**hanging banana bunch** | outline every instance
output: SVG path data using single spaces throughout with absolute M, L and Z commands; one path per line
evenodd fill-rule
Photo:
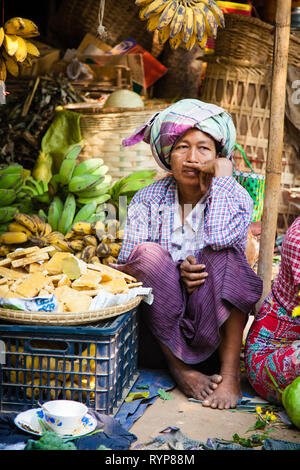
M 30 20 L 19 17 L 14 17 L 7 21 L 0 29 L 0 80 L 5 81 L 8 73 L 15 77 L 19 76 L 20 68 L 20 64 L 27 66 L 31 66 L 34 57 L 39 57 L 40 53 L 36 45 L 29 41 L 28 39 L 39 35 L 38 27 Z
M 218 27 L 225 27 L 224 15 L 221 9 L 214 0 L 135 0 L 136 5 L 142 7 L 139 14 L 141 19 L 147 21 L 147 29 L 150 31 L 158 30 L 159 41 L 163 44 L 169 40 L 170 46 L 176 50 L 181 43 L 187 50 L 191 50 L 196 44 L 203 48 L 205 47 L 208 37 L 212 38 L 216 38 Z

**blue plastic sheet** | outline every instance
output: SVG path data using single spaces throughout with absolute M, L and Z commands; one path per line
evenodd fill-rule
M 147 407 L 154 403 L 159 396 L 158 391 L 161 388 L 167 391 L 175 387 L 176 384 L 167 371 L 161 370 L 139 370 L 139 377 L 134 386 L 130 391 L 131 392 L 149 391 L 149 397 L 146 399 L 142 398 L 128 403 L 124 402 L 115 417 L 125 429 L 129 430 L 137 419 L 143 415 Z M 146 387 L 146 386 L 150 387 L 144 389 L 139 387 Z

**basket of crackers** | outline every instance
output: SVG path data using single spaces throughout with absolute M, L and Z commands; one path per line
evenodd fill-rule
M 88 263 L 78 258 L 71 253 L 57 251 L 55 247 L 50 245 L 42 248 L 35 246 L 18 249 L 7 254 L 0 262 L 0 320 L 25 324 L 62 325 L 77 325 L 110 318 L 127 312 L 138 306 L 142 299 L 142 295 L 130 296 L 130 292 L 133 288 L 143 286 L 135 278 L 108 265 Z M 126 301 L 101 308 L 97 308 L 101 303 L 95 301 L 108 294 L 125 294 Z

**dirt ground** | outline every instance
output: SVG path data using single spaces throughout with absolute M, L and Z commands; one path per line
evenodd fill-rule
M 163 400 L 158 398 L 152 405 L 149 405 L 145 412 L 133 425 L 130 430 L 137 437 L 137 441 L 133 443 L 131 449 L 141 449 L 140 445 L 144 446 L 153 439 L 158 436 L 160 432 L 169 427 L 176 427 L 188 438 L 206 443 L 208 438 L 216 438 L 224 440 L 231 440 L 236 432 L 241 437 L 249 437 L 254 433 L 264 431 L 245 432 L 255 424 L 257 417 L 254 411 L 234 410 L 217 410 L 205 407 L 199 403 L 190 401 L 177 387 L 169 391 L 174 398 L 170 400 Z M 273 429 L 268 436 L 273 439 L 278 439 L 286 441 L 300 443 L 300 430 L 283 423 L 283 422 L 277 414 L 278 418 L 274 425 L 268 425 L 266 429 Z M 242 374 L 242 388 L 244 392 L 253 396 L 255 393 L 249 383 L 245 374 Z M 244 331 L 244 339 L 252 321 L 250 319 Z M 260 446 L 255 449 L 259 450 Z
M 145 445 L 157 436 L 164 429 L 171 426 L 179 428 L 184 435 L 189 438 L 206 443 L 208 438 L 218 438 L 224 440 L 231 440 L 236 432 L 241 437 L 250 437 L 253 432 L 245 432 L 256 423 L 256 416 L 254 412 L 225 410 L 215 410 L 205 407 L 198 403 L 189 401 L 180 391 L 177 387 L 170 392 L 175 398 L 171 400 L 164 400 L 158 399 L 151 405 L 146 410 L 143 416 L 136 421 L 130 430 L 139 439 L 130 447 L 133 449 L 141 444 Z M 290 427 L 279 421 L 272 426 L 272 431 L 269 435 L 270 438 L 300 443 L 300 431 Z

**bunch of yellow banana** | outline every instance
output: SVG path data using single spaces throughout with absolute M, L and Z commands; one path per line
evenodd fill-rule
M 11 252 L 14 247 L 27 243 L 31 245 L 36 245 L 41 247 L 49 245 L 48 240 L 48 236 L 52 231 L 52 227 L 48 223 L 43 221 L 41 217 L 37 214 L 29 215 L 22 213 L 14 213 L 14 221 L 11 221 L 8 225 L 8 230 L 0 235 L 0 243 L 9 247 Z
M 7 72 L 16 78 L 19 74 L 19 65 L 30 66 L 34 57 L 39 57 L 40 53 L 36 45 L 26 39 L 34 37 L 39 35 L 38 27 L 31 20 L 19 17 L 15 17 L 8 20 L 0 29 L 0 80 L 6 81 Z
M 87 263 L 98 263 L 107 264 L 116 262 L 121 248 L 123 237 L 123 233 L 120 229 L 118 220 L 110 220 L 106 223 L 99 221 L 91 223 L 84 221 L 75 222 L 72 226 L 69 232 L 65 235 L 58 231 L 54 231 L 49 223 L 46 222 L 37 214 L 28 215 L 23 213 L 18 213 L 13 216 L 15 220 L 8 225 L 8 230 L 0 235 L 0 257 L 5 257 L 9 252 L 13 251 L 20 246 L 36 246 L 40 247 L 53 246 L 58 251 L 71 253 Z
M 223 12 L 214 0 L 135 0 L 136 5 L 141 6 L 140 15 L 140 19 L 148 21 L 147 28 L 150 31 L 158 30 L 158 36 L 161 43 L 164 43 L 169 40 L 170 45 L 174 50 L 181 44 L 190 51 L 196 44 L 203 48 L 205 47 L 208 37 L 215 38 L 217 34 L 218 27 L 224 27 L 225 25 Z
M 120 229 L 118 220 L 110 220 L 106 222 L 99 221 L 91 223 L 85 221 L 81 221 L 74 224 L 69 232 L 65 235 L 65 239 L 69 245 L 76 251 L 77 251 L 76 256 L 87 263 L 100 263 L 105 264 L 112 263 L 116 263 L 122 245 L 123 233 Z

